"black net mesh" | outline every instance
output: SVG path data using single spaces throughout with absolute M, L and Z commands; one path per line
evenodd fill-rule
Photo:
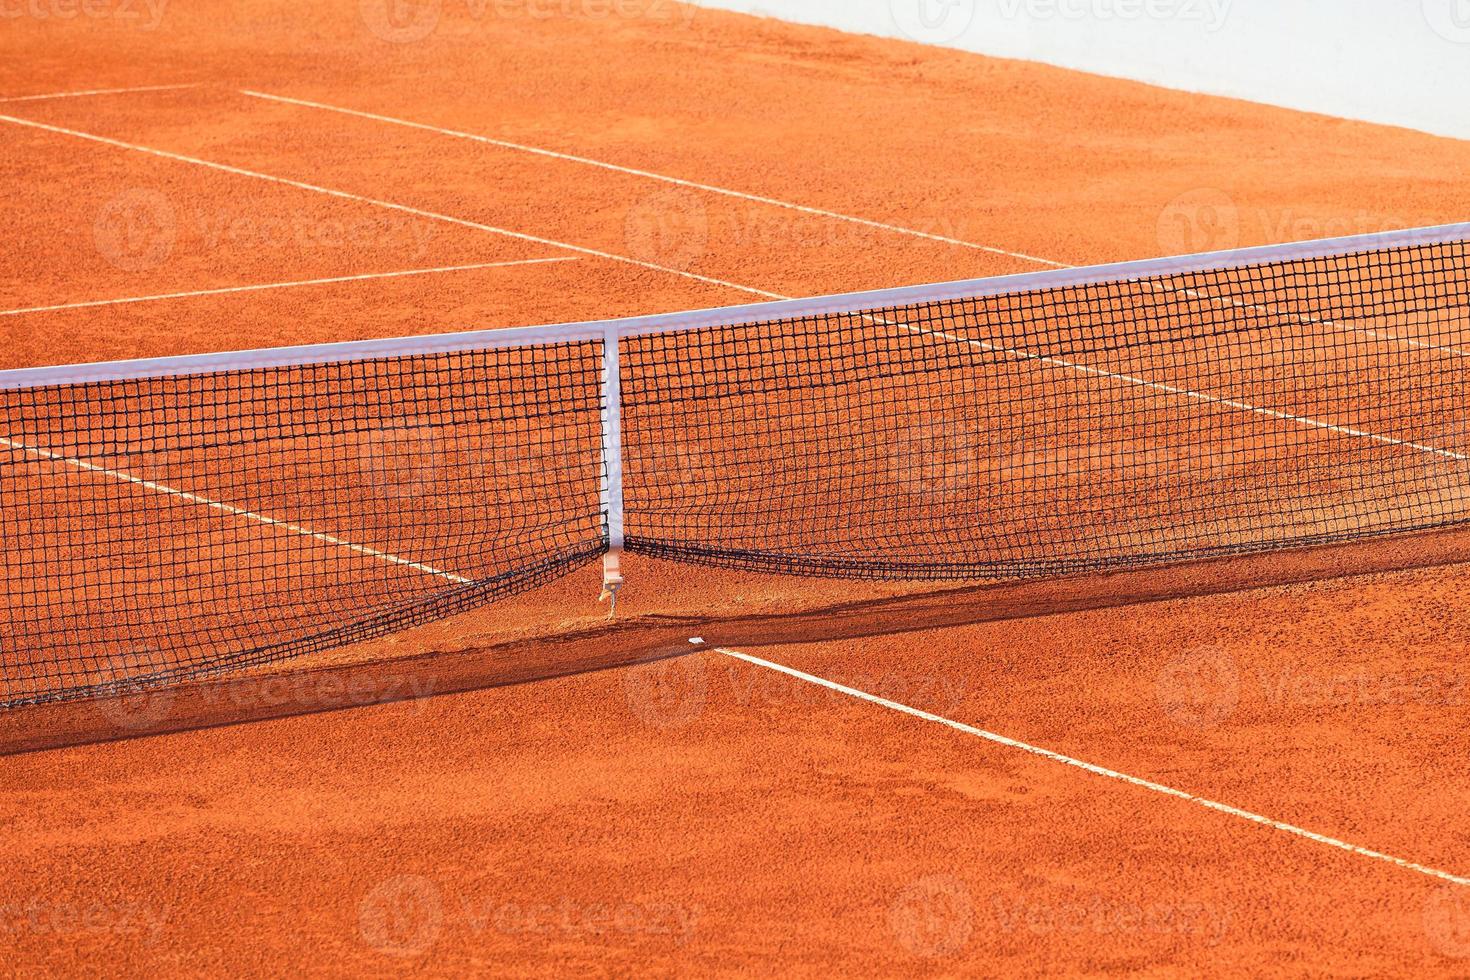
M 1459 523 L 1470 519 L 1470 263 L 1465 242 L 870 311 L 630 338 L 623 342 L 629 550 L 673 559 L 772 571 L 881 578 L 958 579 L 1049 575 L 1328 542 Z
M 376 636 L 533 587 L 587 563 L 603 552 L 606 533 L 599 497 L 602 344 L 590 343 L 0 392 L 3 439 L 0 443 L 0 561 L 6 616 L 1 642 L 0 701 L 12 704 L 112 690 L 122 682 L 163 681 L 273 661 Z
M 673 560 L 773 572 L 892 579 L 998 579 L 1119 568 L 1453 526 L 1470 520 L 1470 247 L 1455 241 L 1206 272 L 623 337 L 619 342 L 627 550 Z M 607 551 L 600 340 L 483 351 L 0 391 L 0 581 L 7 612 L 0 643 L 0 704 L 15 705 L 259 664 L 364 639 L 526 589 L 582 566 Z

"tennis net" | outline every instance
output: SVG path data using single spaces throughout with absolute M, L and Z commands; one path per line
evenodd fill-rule
M 627 320 L 0 373 L 0 547 L 6 616 L 0 641 L 0 706 L 76 698 L 262 664 L 363 640 L 512 595 L 624 551 L 697 564 L 780 573 L 884 579 L 995 580 L 1107 570 L 1356 539 L 1470 523 L 1470 224 L 1371 236 Z

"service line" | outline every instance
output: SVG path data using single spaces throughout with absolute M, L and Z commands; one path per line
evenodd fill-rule
M 1 310 L 0 316 L 6 316 L 178 299 L 369 280 L 397 278 L 548 263 L 576 261 L 576 256 L 559 256 L 386 272 L 361 274 L 304 280 L 235 286 L 133 297 L 127 297 Z
M 1071 268 L 1067 264 L 991 245 L 972 242 L 919 230 L 724 187 L 685 179 L 596 159 L 486 136 L 323 103 L 243 89 L 239 92 L 248 97 L 338 113 L 403 127 L 421 130 L 505 149 L 582 165 L 746 201 L 979 251 L 1055 268 Z
M 125 88 L 99 89 L 42 94 L 23 96 L 0 97 L 0 103 L 13 103 L 96 96 L 181 90 L 199 87 L 197 83 L 177 84 L 135 87 Z

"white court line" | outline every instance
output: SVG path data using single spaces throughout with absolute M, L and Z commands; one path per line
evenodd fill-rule
M 339 106 L 241 88 L 240 94 L 259 99 L 342 114 L 476 142 L 501 148 L 588 166 L 733 198 L 1008 257 L 1059 269 L 1078 268 L 1074 265 L 993 246 L 967 241 L 910 228 L 690 180 L 548 149 Z M 1436 345 L 1323 319 L 1300 315 L 1301 319 L 1363 334 L 1379 340 L 1469 357 L 1470 352 L 1456 348 Z M 1187 290 L 1181 290 L 1188 294 L 1242 308 L 1269 309 L 1210 297 Z
M 1218 305 L 1265 313 L 1278 317 L 1355 332 L 1382 341 L 1387 341 L 1415 348 L 1435 351 L 1461 357 L 1470 357 L 1470 352 L 1457 347 L 1433 344 L 1402 337 L 1392 334 L 1304 313 L 1290 313 L 1264 303 L 1249 303 L 1225 297 L 1212 296 L 1205 292 L 1183 287 L 1173 287 L 1152 283 L 1141 283 L 1156 292 L 1175 292 Z
M 339 113 L 477 142 L 497 147 L 579 164 L 733 198 L 920 238 L 1058 268 L 1072 268 L 1063 263 L 993 246 L 976 243 L 773 198 L 679 178 L 584 157 L 480 135 L 322 103 L 242 89 L 241 94 L 255 98 Z
M 1373 329 L 1348 326 L 1347 328 L 1374 338 L 1422 349 L 1438 351 L 1456 356 L 1470 358 L 1470 350 L 1451 346 L 1433 344 L 1402 337 Z M 1342 326 L 1334 321 L 1326 320 L 1310 317 L 1304 314 L 1296 314 L 1296 316 L 1326 324 Z
M 379 273 L 373 273 L 285 282 L 227 287 L 172 293 L 79 302 L 4 310 L 0 310 L 0 317 L 25 314 L 217 295 L 369 280 L 395 278 L 536 264 L 578 261 L 574 256 L 560 256 L 441 267 Z
M 403 566 L 460 584 L 473 584 L 473 580 L 418 562 L 342 539 L 296 524 L 246 510 L 206 497 L 142 478 L 124 471 L 103 467 L 83 459 L 68 457 L 6 438 L 0 437 L 0 444 L 38 458 L 65 464 L 87 472 L 98 474 L 237 517 L 294 533 L 328 544 L 346 549 L 382 561 Z
M 1389 445 L 1405 447 L 1459 461 L 1470 461 L 1470 455 L 1325 422 L 1308 417 L 1286 413 L 1239 401 L 1124 374 L 1112 372 L 1048 356 L 1003 347 L 946 332 L 936 331 L 890 321 L 883 321 L 912 332 L 926 334 L 1037 362 L 1120 381 L 1163 392 L 1298 424 Z
M 1217 812 L 1347 852 L 1356 856 L 1382 862 L 1460 886 L 1470 885 L 1470 879 L 1350 843 L 1145 779 L 1100 766 L 959 722 L 766 660 L 726 648 L 716 648 L 717 653 L 861 700 L 949 728 L 1006 747 L 1015 749 L 1096 775 L 1184 801 Z
M 393 202 L 374 198 L 157 149 L 67 128 L 7 115 L 0 115 L 0 121 L 74 137 L 175 161 L 196 165 L 239 176 L 244 176 L 353 201 L 524 241 L 545 245 L 677 276 L 770 299 L 787 299 L 782 295 L 629 257 L 507 229 Z
M 0 98 L 0 103 L 9 103 L 39 101 L 54 99 L 161 91 L 180 90 L 198 87 L 199 83 L 180 84 L 91 90 L 8 97 Z

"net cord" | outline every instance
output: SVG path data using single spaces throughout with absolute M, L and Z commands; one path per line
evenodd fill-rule
M 629 318 L 543 326 L 513 327 L 408 337 L 0 371 L 0 391 L 56 385 L 207 374 L 216 372 L 302 366 L 393 357 L 430 355 L 598 340 L 610 334 L 625 338 L 741 324 L 754 324 L 832 314 L 861 312 L 959 299 L 974 299 L 1077 286 L 1095 285 L 1204 271 L 1224 271 L 1278 262 L 1466 240 L 1470 235 L 1470 222 L 1389 232 L 968 280 Z

